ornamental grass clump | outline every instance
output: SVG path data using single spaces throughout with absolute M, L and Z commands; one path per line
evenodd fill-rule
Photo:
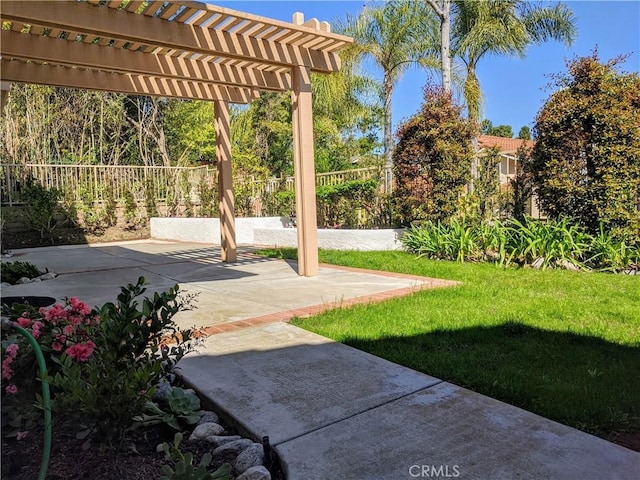
M 560 220 L 540 221 L 526 218 L 522 221 L 514 219 L 502 222 L 496 220 L 491 223 L 473 224 L 463 220 L 452 219 L 448 223 L 427 221 L 411 227 L 401 239 L 406 251 L 431 259 L 438 259 L 462 262 L 469 261 L 490 261 L 502 266 L 534 266 L 541 269 L 552 268 L 563 268 L 617 272 L 636 269 L 640 266 L 640 249 L 632 243 L 608 233 L 602 228 L 598 236 L 590 235 L 585 229 L 566 218 Z
M 73 298 L 49 308 L 36 309 L 27 305 L 14 305 L 10 313 L 11 318 L 32 334 L 42 348 L 48 367 L 47 379 L 51 385 L 53 393 L 52 407 L 55 421 L 68 421 L 81 426 L 79 434 L 111 446 L 121 445 L 133 424 L 133 417 L 142 414 L 145 406 L 151 399 L 160 380 L 169 374 L 175 365 L 192 347 L 189 331 L 179 331 L 172 319 L 178 311 L 188 308 L 192 298 L 179 298 L 178 285 L 166 292 L 158 293 L 139 302 L 137 298 L 145 293 L 144 278 L 140 277 L 137 283 L 122 287 L 115 303 L 107 303 L 100 309 L 92 309 L 85 303 Z M 2 409 L 7 416 L 12 428 L 10 433 L 19 437 L 32 427 L 40 415 L 33 407 L 37 386 L 34 354 L 25 341 L 10 332 L 3 332 L 2 348 L 3 352 L 2 375 L 3 398 Z

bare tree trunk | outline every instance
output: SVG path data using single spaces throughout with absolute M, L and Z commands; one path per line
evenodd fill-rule
M 441 58 L 442 80 L 442 87 L 447 92 L 451 92 L 451 69 L 450 34 L 451 12 L 451 0 L 427 0 L 429 4 L 438 16 L 440 18 L 441 44 Z
M 388 73 L 385 73 L 383 81 L 384 101 L 384 154 L 386 161 L 386 167 L 392 167 L 393 144 L 392 123 L 392 115 L 391 104 L 393 89 L 393 82 Z

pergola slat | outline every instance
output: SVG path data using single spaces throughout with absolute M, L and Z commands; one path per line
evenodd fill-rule
M 166 21 L 159 18 L 152 18 L 84 3 L 46 2 L 32 1 L 34 2 L 3 2 L 2 15 L 4 20 L 27 22 L 31 20 L 38 24 L 50 25 L 53 29 L 68 30 L 75 30 L 105 38 L 135 42 L 208 54 L 213 51 L 225 56 L 284 66 L 309 65 L 312 70 L 327 73 L 339 70 L 340 62 L 338 55 L 321 51 L 304 49 L 297 46 L 233 34 L 210 29 L 191 26 L 174 21 Z
M 234 86 L 246 86 L 276 91 L 288 90 L 290 86 L 290 78 L 286 75 L 247 69 L 242 67 L 161 55 L 152 56 L 110 47 L 102 47 L 98 52 L 94 46 L 82 43 L 57 40 L 60 45 L 52 49 L 51 40 L 33 35 L 2 31 L 0 33 L 3 55 L 12 58 L 28 59 L 51 63 L 58 63 L 117 72 L 127 72 L 153 76 L 163 76 L 186 80 L 191 79 L 208 83 L 216 83 Z
M 248 103 L 259 96 L 259 91 L 197 82 L 159 77 L 98 71 L 60 66 L 39 64 L 34 62 L 13 61 L 2 58 L 0 65 L 2 69 L 2 79 L 9 82 L 29 83 L 95 90 L 109 91 L 129 94 L 159 96 L 212 101 L 219 100 L 235 103 Z

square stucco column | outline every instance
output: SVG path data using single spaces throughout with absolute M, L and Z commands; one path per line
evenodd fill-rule
M 230 124 L 228 102 L 217 100 L 214 102 L 216 139 L 216 150 L 218 177 L 218 192 L 220 216 L 221 248 L 221 259 L 225 262 L 235 262 L 237 258 L 237 251 L 235 221 L 234 200 L 232 178 Z
M 298 273 L 306 277 L 318 275 L 317 221 L 315 185 L 314 148 L 311 87 L 310 78 L 310 68 L 303 66 L 292 67 L 292 115 L 294 150 L 295 189 L 298 243 Z

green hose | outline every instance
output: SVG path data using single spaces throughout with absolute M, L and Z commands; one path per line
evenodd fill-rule
M 43 402 L 45 426 L 44 443 L 43 453 L 38 480 L 45 480 L 50 457 L 52 433 L 52 427 L 51 404 L 49 383 L 45 380 L 47 371 L 44 357 L 41 349 L 39 345 L 32 335 L 25 329 L 21 327 L 16 323 L 8 320 L 3 320 L 2 325 L 7 325 L 14 328 L 27 339 L 35 352 L 42 380 L 42 386 Z

